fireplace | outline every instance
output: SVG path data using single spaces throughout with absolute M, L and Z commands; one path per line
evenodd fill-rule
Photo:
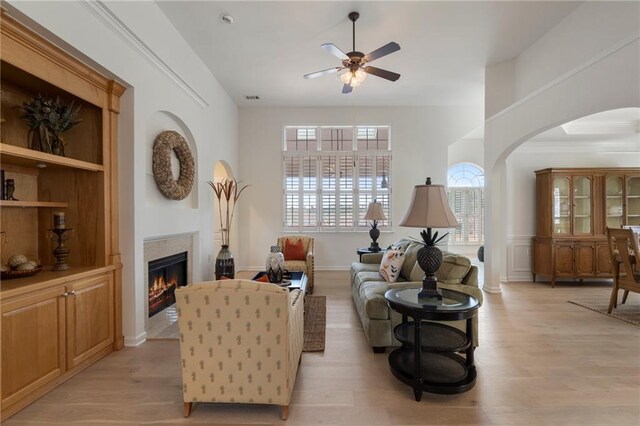
M 148 317 L 150 318 L 161 311 L 175 303 L 175 289 L 187 284 L 187 251 L 173 255 L 168 256 L 148 262 Z

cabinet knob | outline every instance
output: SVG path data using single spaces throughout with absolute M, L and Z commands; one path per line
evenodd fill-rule
M 72 289 L 72 291 L 68 293 L 68 295 L 72 296 L 76 294 L 74 289 L 73 291 Z

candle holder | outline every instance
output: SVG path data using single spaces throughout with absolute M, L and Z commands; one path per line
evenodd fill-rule
M 74 230 L 71 228 L 54 228 L 48 230 L 53 233 L 53 239 L 57 242 L 57 247 L 53 250 L 53 254 L 56 259 L 56 263 L 52 266 L 52 271 L 61 271 L 70 269 L 70 267 L 66 260 L 70 252 L 70 250 L 63 243 L 69 238 L 64 236 L 65 232 Z

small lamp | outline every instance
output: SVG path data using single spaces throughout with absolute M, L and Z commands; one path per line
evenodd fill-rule
M 378 246 L 377 240 L 380 234 L 380 232 L 377 227 L 378 220 L 385 220 L 387 219 L 383 211 L 382 205 L 375 200 L 369 204 L 368 209 L 364 218 L 366 220 L 371 220 L 371 230 L 368 232 L 372 240 L 371 246 L 368 248 L 372 252 L 376 252 L 380 251 L 379 244 Z
M 410 227 L 428 228 L 420 233 L 423 240 L 423 246 L 418 250 L 417 255 L 418 264 L 425 273 L 422 290 L 418 294 L 419 298 L 432 298 L 443 299 L 437 288 L 437 281 L 435 274 L 442 263 L 442 253 L 435 245 L 449 234 L 447 233 L 438 239 L 438 231 L 432 236 L 432 228 L 453 228 L 459 225 L 449 206 L 443 185 L 431 185 L 431 180 L 428 176 L 425 185 L 418 185 L 414 187 L 409 209 L 399 226 Z

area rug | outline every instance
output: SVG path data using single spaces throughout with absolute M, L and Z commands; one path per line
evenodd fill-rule
M 304 301 L 305 305 L 304 322 L 304 338 L 303 351 L 308 352 L 319 352 L 324 351 L 325 347 L 326 311 L 326 296 L 317 296 L 307 295 Z M 178 340 L 179 334 L 178 323 L 175 322 L 163 330 L 157 335 L 152 337 L 148 337 L 147 340 Z
M 634 325 L 640 328 L 640 304 L 636 301 L 631 301 L 631 294 L 630 294 L 626 304 L 620 304 L 622 297 L 620 294 L 618 301 L 618 306 L 612 310 L 611 314 L 607 313 L 609 302 L 609 297 L 601 298 L 582 299 L 577 301 L 567 301 L 570 303 L 626 322 Z
M 304 301 L 305 306 L 304 319 L 304 337 L 303 352 L 320 352 L 325 350 L 326 310 L 326 296 L 315 296 L 307 295 Z

